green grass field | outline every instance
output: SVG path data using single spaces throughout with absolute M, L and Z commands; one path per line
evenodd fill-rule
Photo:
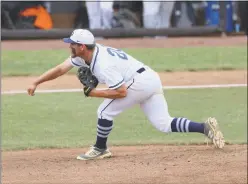
M 146 64 L 147 64 L 157 71 L 181 71 L 188 70 L 192 71 L 197 70 L 214 70 L 247 69 L 247 49 L 244 45 L 243 47 L 215 47 L 187 48 L 159 48 L 137 49 L 123 49 L 128 53 L 135 57 Z M 53 50 L 29 51 L 2 51 L 2 75 L 5 76 L 30 75 L 39 75 L 44 72 L 48 69 L 64 61 L 70 54 L 69 50 L 59 50 L 51 51 Z M 75 72 L 73 69 L 71 72 Z
M 2 150 L 35 148 L 76 147 L 87 146 L 94 143 L 96 132 L 96 109 L 103 99 L 86 98 L 80 93 L 58 93 L 54 94 L 37 94 L 33 97 L 25 95 L 2 95 Z M 247 136 L 247 87 L 242 88 L 214 89 L 199 89 L 169 90 L 165 91 L 170 113 L 173 116 L 187 117 L 192 120 L 199 121 L 204 121 L 207 117 L 212 116 L 216 117 L 219 121 L 222 130 L 226 139 L 230 143 L 247 143 L 246 134 Z M 175 133 L 167 135 L 158 131 L 151 125 L 138 107 L 133 107 L 117 117 L 114 124 L 114 128 L 110 135 L 110 145 L 121 145 L 140 144 L 159 143 L 167 144 L 174 143 L 181 144 L 200 143 L 204 142 L 204 136 L 196 133 L 192 134 L 183 134 Z

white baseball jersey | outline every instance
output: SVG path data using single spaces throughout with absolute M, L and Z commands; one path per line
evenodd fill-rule
M 131 81 L 136 73 L 137 70 L 145 66 L 144 65 L 144 64 L 140 62 L 131 56 L 118 49 L 113 48 L 104 46 L 96 43 L 96 47 L 94 52 L 93 55 L 92 63 L 90 64 L 90 68 L 93 74 L 98 78 L 99 82 L 99 83 L 106 84 L 109 88 L 114 89 L 118 88 L 119 87 L 125 83 Z M 76 58 L 71 58 L 71 64 L 74 66 L 78 67 L 83 66 L 87 66 L 84 60 L 78 57 Z
M 160 80 L 159 75 L 150 68 L 126 53 L 118 49 L 97 44 L 93 54 L 93 58 L 91 63 L 89 67 L 94 75 L 98 78 L 99 82 L 107 85 L 111 89 L 115 89 L 119 87 L 124 84 L 128 85 L 127 86 L 127 96 L 123 98 L 117 99 L 105 99 L 98 109 L 98 118 L 102 119 L 106 119 L 110 121 L 115 117 L 128 108 L 129 108 L 136 104 L 139 104 L 141 108 L 148 118 L 153 125 L 159 130 L 165 132 L 170 132 L 171 130 L 170 125 L 173 118 L 169 116 L 167 104 L 163 94 L 162 85 Z M 87 66 L 84 60 L 78 57 L 76 58 L 71 58 L 71 65 L 78 67 L 83 66 Z M 143 68 L 142 72 L 136 72 L 142 68 Z

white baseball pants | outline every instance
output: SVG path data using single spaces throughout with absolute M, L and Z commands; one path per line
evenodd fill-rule
M 160 131 L 165 132 L 171 132 L 171 123 L 173 119 L 169 114 L 168 109 L 167 103 L 164 97 L 163 92 L 161 81 L 159 75 L 155 72 L 147 67 L 145 71 L 139 74 L 138 72 L 134 79 L 127 83 L 128 88 L 128 92 L 126 97 L 121 99 L 105 99 L 101 105 L 99 106 L 97 114 L 98 114 L 98 118 L 102 119 L 106 119 L 111 121 L 118 115 L 125 110 L 135 105 L 135 104 L 139 104 L 141 108 L 147 117 L 154 127 Z

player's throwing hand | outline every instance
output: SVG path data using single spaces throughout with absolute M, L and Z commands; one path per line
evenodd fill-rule
M 35 84 L 33 84 L 29 86 L 27 90 L 28 94 L 28 95 L 32 96 L 36 95 L 34 93 L 37 87 L 37 85 Z

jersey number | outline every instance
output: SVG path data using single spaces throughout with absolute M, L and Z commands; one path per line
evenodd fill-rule
M 111 48 L 107 48 L 108 53 L 113 56 L 117 56 L 116 55 L 121 59 L 126 60 L 128 59 L 126 54 L 121 51 L 122 50 Z

